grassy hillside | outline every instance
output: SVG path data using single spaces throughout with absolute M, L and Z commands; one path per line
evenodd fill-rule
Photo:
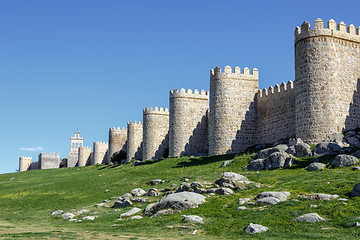
M 352 226 L 360 214 L 360 198 L 350 198 L 348 194 L 356 183 L 360 181 L 360 172 L 354 171 L 350 168 L 328 169 L 316 172 L 308 172 L 304 168 L 312 159 L 303 159 L 292 168 L 258 172 L 243 170 L 251 155 L 187 158 L 172 158 L 157 162 L 134 167 L 129 165 L 121 166 L 96 166 L 61 169 L 38 170 L 0 175 L 0 239 L 112 239 L 121 237 L 132 239 L 228 239 L 248 238 L 263 239 L 295 238 L 300 239 L 349 239 L 360 238 L 360 229 Z M 117 210 L 103 206 L 98 208 L 92 206 L 112 197 L 118 197 L 137 187 L 147 190 L 153 187 L 160 189 L 180 184 L 185 177 L 193 181 L 213 183 L 225 171 L 237 172 L 244 175 L 257 184 L 251 184 L 240 190 L 236 190 L 235 194 L 226 196 L 208 196 L 205 203 L 197 208 L 170 215 L 165 215 L 154 218 L 145 217 L 138 220 L 126 220 L 116 221 L 121 213 L 125 212 L 130 208 Z M 247 206 L 248 210 L 237 210 L 239 198 L 254 197 L 261 191 L 291 191 L 290 199 L 277 205 L 261 208 L 257 205 Z M 95 212 L 98 217 L 95 221 L 69 222 L 58 216 L 51 216 L 52 212 L 60 209 L 66 212 L 77 211 L 85 208 L 91 210 L 90 215 Z M 342 198 L 349 198 L 347 202 L 336 200 L 324 201 L 299 198 L 298 194 L 322 193 L 337 194 Z M 296 217 L 314 211 L 328 221 L 313 224 L 292 221 Z M 268 233 L 251 235 L 241 230 L 251 222 L 269 227 Z M 202 225 L 193 225 L 182 222 L 182 214 L 194 214 L 202 216 L 206 222 Z M 147 185 L 149 181 L 158 178 L 167 182 L 154 186 Z M 219 168 L 222 162 L 231 159 L 235 160 L 229 167 Z M 176 226 L 189 226 L 193 229 L 168 228 L 169 225 Z M 148 203 L 136 203 L 133 205 L 144 209 Z M 333 157 L 321 158 L 322 162 L 328 163 Z M 157 200 L 161 197 L 152 198 L 148 196 L 148 200 Z M 195 229 L 199 231 L 194 235 L 190 235 Z M 315 209 L 310 205 L 318 205 Z M 107 204 L 111 206 L 114 200 Z

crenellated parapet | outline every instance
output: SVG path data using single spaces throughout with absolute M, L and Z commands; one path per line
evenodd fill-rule
M 259 73 L 257 68 L 252 69 L 252 71 L 250 74 L 250 69 L 246 67 L 241 71 L 240 67 L 236 66 L 233 70 L 231 66 L 226 66 L 222 71 L 220 67 L 216 66 L 215 69 L 211 69 L 210 72 L 210 79 L 223 79 L 225 78 L 230 79 L 241 80 L 258 81 Z
M 114 156 L 112 155 L 122 150 L 126 150 L 127 133 L 127 129 L 123 127 L 122 129 L 113 127 L 114 128 L 109 128 L 109 152 L 107 161 L 108 165 L 111 161 L 111 157 Z
M 324 23 L 322 19 L 319 18 L 315 20 L 313 29 L 311 29 L 310 23 L 306 21 L 300 27 L 296 27 L 294 36 L 295 40 L 295 46 L 300 40 L 312 37 L 330 37 L 353 42 L 360 43 L 360 27 L 356 28 L 352 23 L 348 27 L 343 21 L 337 24 L 333 19 L 329 20 L 326 27 L 324 27 Z
M 261 90 L 259 89 L 257 93 L 257 99 L 261 101 L 262 100 L 268 100 L 269 98 L 278 96 L 280 94 L 287 94 L 290 92 L 288 91 L 293 91 L 294 87 L 294 85 L 293 81 L 289 80 L 287 83 L 283 82 L 279 85 L 277 83 L 274 87 L 270 86 L 269 88 L 265 88 Z
M 20 157 L 19 158 L 19 172 L 21 172 L 30 170 L 30 168 L 32 161 L 32 157 L 26 157 L 22 156 Z
M 143 111 L 143 115 L 163 115 L 167 116 L 169 115 L 169 111 L 168 108 L 159 107 L 161 108 L 155 107 L 156 108 L 149 107 L 151 108 L 144 108 Z
M 198 91 L 200 90 L 195 89 L 194 91 L 190 89 L 186 90 L 183 88 L 179 89 L 181 90 L 176 89 L 172 90 L 170 90 L 170 99 L 175 98 L 184 98 L 197 99 L 201 99 L 205 100 L 209 99 L 209 92 L 204 90 Z

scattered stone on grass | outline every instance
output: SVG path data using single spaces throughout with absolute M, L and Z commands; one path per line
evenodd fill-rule
M 277 204 L 286 200 L 287 200 L 287 197 L 291 195 L 290 194 L 289 192 L 261 192 L 263 193 L 259 193 L 255 198 L 256 202 L 259 204 L 268 204 L 272 205 Z
M 250 233 L 253 234 L 257 233 L 266 232 L 268 231 L 268 228 L 259 224 L 255 224 L 251 223 L 243 229 L 245 230 L 245 231 Z
M 316 196 L 317 194 L 317 198 L 319 198 L 321 200 L 328 200 L 335 199 L 339 197 L 340 196 L 335 194 L 333 195 L 329 194 L 317 193 Z
M 141 197 L 139 197 L 137 198 L 130 199 L 134 202 L 145 203 L 147 200 L 147 198 Z
M 313 171 L 322 170 L 324 169 L 326 165 L 322 163 L 318 162 L 315 162 L 311 163 L 311 164 L 307 166 L 307 170 L 309 171 Z
M 151 185 L 154 185 L 162 183 L 166 182 L 165 181 L 160 179 L 154 179 L 156 180 L 152 180 L 148 183 Z
M 245 204 L 246 202 L 250 201 L 250 198 L 239 198 L 239 200 L 238 204 L 241 205 Z
M 63 213 L 63 210 L 59 210 L 52 212 L 52 215 L 58 215 Z
M 234 191 L 232 189 L 224 187 L 220 187 L 222 188 L 219 188 L 214 192 L 220 195 L 229 195 L 234 193 Z
M 307 213 L 309 214 L 305 214 L 294 219 L 296 221 L 303 221 L 313 223 L 321 221 L 327 221 L 321 217 L 316 213 Z
M 61 215 L 62 218 L 65 219 L 71 219 L 75 217 L 76 216 L 72 213 L 67 212 L 67 213 Z
M 137 216 L 132 216 L 128 218 L 131 220 L 138 219 L 142 219 L 143 217 L 139 215 L 135 215 Z
M 356 166 L 351 169 L 351 170 L 356 171 L 360 170 L 360 166 Z
M 315 146 L 313 152 L 315 153 L 312 155 L 316 156 L 333 155 L 338 153 L 342 150 L 341 145 L 340 147 L 337 143 L 331 142 L 323 142 L 319 143 Z
M 232 160 L 226 160 L 228 161 L 224 161 L 221 165 L 220 167 L 226 167 L 232 163 L 234 161 Z
M 203 224 L 203 218 L 199 216 L 195 215 L 182 215 L 183 219 L 183 221 L 190 222 L 190 223 Z
M 146 194 L 146 190 L 145 192 L 144 190 L 140 188 L 136 188 L 132 190 L 131 193 L 133 196 L 138 196 L 138 197 L 142 196 Z
M 244 206 L 240 206 L 236 209 L 239 210 L 245 210 L 248 209 Z
M 141 209 L 136 207 L 133 208 L 126 212 L 121 214 L 120 217 L 121 218 L 128 217 L 134 215 L 139 212 L 141 211 Z
M 88 220 L 92 221 L 96 219 L 98 216 L 85 216 L 84 218 L 83 216 L 83 220 Z
M 360 223 L 356 221 L 353 225 L 353 227 L 360 227 Z
M 115 202 L 113 206 L 113 208 L 121 208 L 128 207 L 132 205 L 132 202 L 128 199 L 122 199 L 115 201 Z
M 264 168 L 264 159 L 255 159 L 250 161 L 248 166 L 246 168 L 247 170 L 254 171 L 263 170 Z
M 161 215 L 174 214 L 172 213 L 178 212 L 170 208 L 168 209 L 164 209 L 157 212 L 149 218 L 153 218 L 157 217 Z
M 335 167 L 347 167 L 356 164 L 359 160 L 358 158 L 353 156 L 344 154 L 339 154 L 341 155 L 336 156 L 334 160 L 331 163 L 332 166 Z

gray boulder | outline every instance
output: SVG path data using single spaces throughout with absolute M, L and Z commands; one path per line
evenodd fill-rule
M 250 161 L 248 166 L 247 167 L 246 166 L 247 170 L 253 171 L 256 171 L 264 169 L 264 159 L 255 159 Z
M 136 207 L 133 208 L 126 212 L 121 214 L 120 217 L 120 218 L 127 217 L 134 215 L 139 212 L 141 211 L 141 209 Z
M 58 215 L 63 213 L 63 210 L 59 210 L 52 212 L 52 215 Z
M 115 201 L 115 202 L 113 206 L 113 208 L 121 208 L 128 207 L 132 205 L 132 202 L 128 199 L 122 199 Z
M 310 171 L 322 170 L 324 169 L 326 165 L 322 163 L 318 162 L 313 162 L 315 163 L 312 163 L 307 166 L 307 170 Z
M 130 199 L 132 198 L 132 194 L 130 193 L 126 193 L 124 194 L 119 198 Z
M 203 218 L 199 216 L 195 215 L 182 215 L 183 219 L 183 221 L 190 222 L 190 223 L 203 224 Z
M 277 146 L 270 148 L 264 149 L 260 151 L 255 155 L 254 159 L 264 159 L 271 155 L 272 153 L 277 152 L 285 152 L 288 148 L 288 146 L 286 145 L 277 145 Z
M 214 192 L 220 195 L 229 195 L 234 193 L 232 189 L 224 187 L 220 187 L 222 188 L 215 189 L 217 190 Z
M 239 200 L 238 204 L 241 205 L 245 204 L 246 202 L 250 201 L 250 198 L 239 198 Z
M 232 188 L 236 188 L 240 183 L 249 183 L 248 179 L 244 176 L 236 173 L 230 172 L 224 172 L 221 179 L 215 181 L 215 185 L 216 184 L 222 187 Z
M 155 210 L 154 209 L 154 205 L 155 207 L 156 203 L 150 203 L 152 204 L 148 204 L 144 210 L 143 213 L 148 216 L 150 216 L 154 214 Z
M 286 201 L 290 194 L 289 192 L 276 192 L 273 191 L 269 192 L 263 192 L 258 194 L 255 198 L 256 202 L 259 204 L 268 204 L 272 205 L 277 204 L 281 202 Z
M 355 137 L 348 137 L 348 136 L 344 139 L 346 139 L 346 142 L 350 144 L 350 146 L 357 148 L 360 148 L 360 141 Z
M 152 180 L 148 183 L 151 185 L 154 185 L 162 183 L 166 182 L 165 181 L 160 179 L 154 179 L 156 180 Z
M 342 149 L 337 143 L 329 142 L 321 142 L 316 145 L 314 149 L 314 156 L 318 156 L 331 155 L 339 153 Z
M 321 217 L 316 213 L 308 213 L 310 214 L 306 214 L 294 219 L 296 221 L 303 221 L 313 223 L 321 221 L 327 221 Z
M 328 200 L 335 199 L 339 197 L 339 195 L 335 194 L 331 195 L 333 194 L 329 194 L 317 193 L 316 196 L 317 194 L 317 198 L 319 198 L 321 200 Z
M 360 150 L 358 150 L 352 154 L 351 155 L 356 157 L 359 158 L 360 158 Z
M 160 194 L 156 188 L 151 188 L 147 193 L 147 195 L 153 197 L 161 195 Z
M 140 188 L 136 188 L 132 190 L 131 193 L 133 196 L 142 196 L 146 194 L 146 190 L 145 192 L 144 190 Z
M 287 165 L 292 165 L 290 164 L 289 163 L 290 162 L 291 158 L 290 155 L 285 152 L 274 152 L 265 159 L 265 169 L 272 170 L 272 169 L 283 168 L 288 161 L 288 163 Z
M 137 216 L 133 216 L 129 218 L 129 220 L 142 219 L 143 217 L 139 215 L 135 215 Z
M 195 208 L 199 205 L 205 202 L 205 197 L 200 194 L 192 192 L 180 192 L 176 193 L 170 194 L 162 198 L 153 208 L 155 212 L 164 209 L 170 208 L 178 210 L 185 210 L 191 208 Z
M 157 217 L 161 215 L 174 214 L 172 213 L 178 212 L 170 208 L 168 209 L 164 209 L 157 212 L 149 218 L 153 218 Z
M 337 156 L 336 156 L 334 160 L 331 163 L 332 166 L 335 167 L 347 167 L 356 164 L 359 160 L 358 158 L 350 155 L 342 154 Z
M 360 182 L 356 184 L 353 188 L 351 192 L 351 195 L 355 197 L 359 197 L 360 195 Z
M 224 161 L 221 165 L 220 167 L 226 167 L 232 163 L 234 161 L 232 160 L 226 160 L 228 161 Z
M 310 145 L 307 144 L 303 142 L 300 142 L 294 145 L 289 147 L 286 151 L 286 153 L 290 154 L 297 157 L 308 157 L 312 156 L 311 148 Z
M 257 224 L 250 223 L 250 224 L 243 229 L 244 230 L 247 232 L 251 233 L 252 234 L 264 232 L 268 231 L 268 228 L 264 226 Z
M 88 220 L 92 221 L 96 219 L 98 216 L 85 216 L 84 218 L 83 216 L 83 220 Z
M 67 213 L 61 215 L 62 218 L 65 219 L 71 219 L 75 217 L 76 216 L 72 213 L 67 212 Z

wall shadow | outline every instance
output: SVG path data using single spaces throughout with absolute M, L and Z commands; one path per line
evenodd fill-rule
M 360 121 L 360 91 L 359 93 L 360 87 L 360 78 L 357 79 L 356 89 L 353 94 L 352 103 L 350 103 L 349 110 L 349 114 L 346 118 L 345 123 L 345 129 L 342 130 L 349 129 L 355 129 L 360 127 L 359 123 Z
M 197 124 L 192 134 L 189 138 L 188 143 L 186 144 L 183 152 L 181 152 L 181 155 L 194 155 L 198 156 L 207 155 L 209 146 L 208 141 L 208 109 L 207 112 Z
M 208 156 L 204 156 L 197 158 L 191 158 L 185 161 L 180 162 L 175 166 L 171 167 L 174 168 L 178 168 L 196 166 L 210 164 L 216 162 L 222 162 L 228 160 L 234 159 L 237 155 L 238 154 L 226 154 L 224 155 Z
M 160 144 L 155 152 L 154 157 L 150 160 L 159 160 L 164 158 L 164 155 L 165 151 L 169 146 L 169 134 L 167 133 L 165 137 L 162 141 L 161 144 Z

